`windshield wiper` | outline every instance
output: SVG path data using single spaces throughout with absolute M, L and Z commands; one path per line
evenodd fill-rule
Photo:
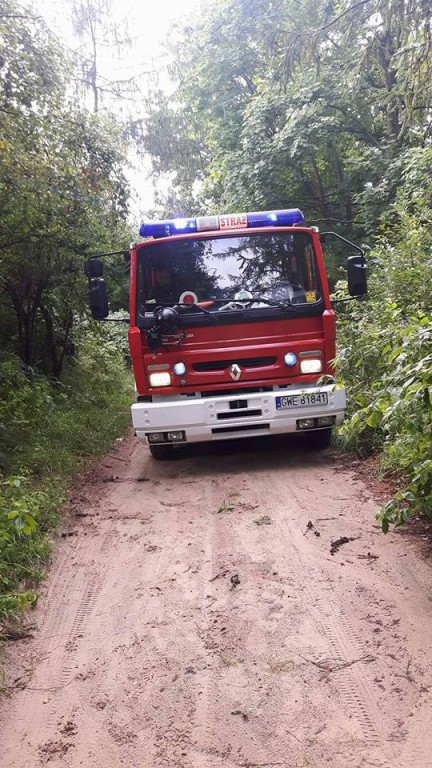
M 226 307 L 221 307 L 221 309 L 238 312 L 250 309 L 252 304 L 261 302 L 271 307 L 276 307 L 285 312 L 296 312 L 296 306 L 288 300 L 284 302 L 279 301 L 260 296 L 253 296 L 250 298 L 237 300 L 231 297 L 230 298 L 208 299 L 208 303 L 212 302 L 215 305 L 226 303 Z M 182 310 L 198 310 L 205 314 L 210 319 L 213 321 L 217 320 L 218 314 L 205 308 L 198 303 L 189 304 L 172 302 L 158 302 L 150 300 L 144 303 L 150 305 L 178 307 Z
M 147 308 L 150 304 L 150 309 L 152 310 L 157 307 L 170 307 L 184 309 L 190 309 L 199 310 L 208 316 L 212 318 L 213 316 L 211 312 L 205 308 L 195 303 L 191 304 L 179 303 L 174 301 L 170 302 L 165 302 L 153 300 L 149 300 L 144 303 Z
M 198 309 L 206 315 L 213 317 L 212 313 L 207 309 L 199 304 L 176 304 L 173 306 L 180 307 L 183 309 Z
M 289 310 L 294 312 L 296 308 L 294 304 L 289 300 L 282 302 L 276 300 L 270 299 L 260 296 L 253 296 L 252 298 L 247 300 L 245 303 L 254 303 L 259 302 L 264 303 L 270 306 L 274 306 L 280 308 L 285 311 Z
M 285 312 L 296 312 L 296 306 L 290 301 L 282 302 L 260 296 L 252 296 L 251 298 L 245 299 L 226 298 L 213 300 L 213 304 L 224 304 L 226 301 L 226 305 L 221 307 L 222 310 L 233 311 L 238 312 L 248 310 L 255 303 L 264 303 L 271 307 L 276 307 Z M 214 313 L 210 313 L 212 317 L 216 317 Z
M 209 317 L 209 318 L 213 320 L 214 318 L 214 314 L 207 309 L 195 303 L 189 304 L 181 303 L 177 303 L 172 306 L 178 307 L 182 309 L 190 309 L 199 310 Z

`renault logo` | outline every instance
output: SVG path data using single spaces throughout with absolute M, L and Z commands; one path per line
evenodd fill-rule
M 233 364 L 230 369 L 229 374 L 232 379 L 232 380 L 237 381 L 240 379 L 242 373 L 241 369 L 237 364 Z

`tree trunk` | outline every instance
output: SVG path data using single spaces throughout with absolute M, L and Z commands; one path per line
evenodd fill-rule
M 61 375 L 65 356 L 73 325 L 73 314 L 69 310 L 63 329 L 63 337 L 61 340 L 56 332 L 52 315 L 48 307 L 39 301 L 39 308 L 43 317 L 45 322 L 47 343 L 50 357 L 51 368 L 51 372 L 54 378 L 59 379 Z
M 329 221 L 332 221 L 333 217 L 330 203 L 328 201 L 325 190 L 317 163 L 314 157 L 311 155 L 311 161 L 313 168 L 316 182 L 318 190 L 318 197 L 319 201 L 318 204 L 321 210 L 323 218 Z

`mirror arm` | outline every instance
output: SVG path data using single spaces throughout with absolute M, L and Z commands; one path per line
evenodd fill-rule
M 320 242 L 323 244 L 327 236 L 332 236 L 340 240 L 348 245 L 361 254 L 364 260 L 364 249 L 340 235 L 339 233 L 330 231 L 320 233 Z
M 361 295 L 346 297 L 347 298 L 335 299 L 330 299 L 332 307 L 334 304 L 347 302 L 352 301 L 359 301 L 364 300 L 366 299 L 366 295 L 360 294 Z
M 128 274 L 130 270 L 130 250 L 117 250 L 119 251 L 106 252 L 93 254 L 87 257 L 87 261 L 95 260 L 97 259 L 115 255 L 123 255 L 126 265 L 125 274 Z M 89 276 L 88 279 L 88 284 L 90 288 L 90 282 L 93 278 Z
M 106 252 L 102 253 L 92 254 L 93 255 L 86 257 L 89 259 L 103 258 L 108 256 L 117 255 L 123 255 L 126 260 L 126 258 L 128 259 L 131 253 L 127 250 L 117 250 L 119 251 Z
M 109 318 L 104 318 L 99 322 L 113 322 L 117 323 L 130 324 L 130 317 L 120 318 L 111 318 L 107 317 Z

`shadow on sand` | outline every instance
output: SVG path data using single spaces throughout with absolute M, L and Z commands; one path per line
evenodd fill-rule
M 224 475 L 284 468 L 288 469 L 314 467 L 328 465 L 334 461 L 335 453 L 331 448 L 321 452 L 312 450 L 301 435 L 281 435 L 265 437 L 191 444 L 175 448 L 172 460 L 157 463 L 162 475 L 168 475 L 181 469 L 183 473 L 198 475 Z

